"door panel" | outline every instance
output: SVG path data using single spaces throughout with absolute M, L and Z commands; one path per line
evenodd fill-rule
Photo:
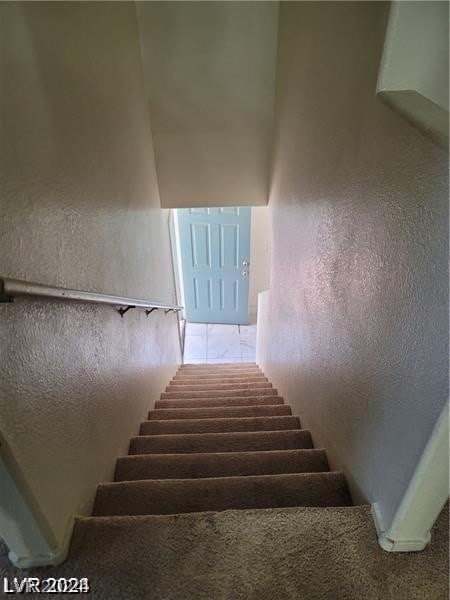
M 192 253 L 192 263 L 194 268 L 207 267 L 211 267 L 211 239 L 210 224 L 191 224 L 190 226 Z
M 224 207 L 222 208 L 195 208 L 178 210 L 178 217 L 187 320 L 191 322 L 244 324 L 248 323 L 248 305 L 251 209 L 247 207 Z

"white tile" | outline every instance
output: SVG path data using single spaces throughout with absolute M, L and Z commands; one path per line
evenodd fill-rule
M 222 335 L 208 335 L 207 352 L 207 358 L 216 359 L 223 358 L 240 357 L 241 355 L 239 335 L 235 334 L 235 335 L 224 334 Z
M 206 358 L 202 358 L 198 359 L 194 358 L 189 358 L 188 360 L 185 356 L 183 364 L 206 364 Z
M 227 334 L 238 334 L 238 326 L 229 324 L 208 324 L 208 335 Z
M 243 335 L 252 335 L 256 336 L 256 325 L 243 325 L 241 326 L 240 327 L 240 334 Z
M 243 358 L 255 358 L 256 354 L 256 341 L 254 338 L 246 337 L 245 338 L 241 337 L 240 342 L 241 354 Z
M 242 362 L 241 357 L 229 357 L 231 358 L 211 359 L 207 359 L 207 363 L 210 364 L 231 363 L 240 363 Z
M 184 358 L 186 362 L 189 358 L 202 358 L 206 359 L 207 340 L 206 336 L 196 335 L 185 336 Z
M 239 337 L 240 337 L 241 340 L 246 340 L 256 342 L 256 335 L 254 334 L 243 334 L 241 333 Z
M 201 335 L 206 336 L 207 332 L 207 325 L 203 323 L 186 323 L 186 335 Z

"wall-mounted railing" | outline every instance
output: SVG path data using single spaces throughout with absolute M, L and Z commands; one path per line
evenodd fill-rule
M 158 303 L 150 300 L 124 297 L 101 293 L 76 290 L 52 286 L 20 280 L 0 277 L 0 302 L 13 302 L 16 297 L 25 296 L 41 297 L 53 299 L 103 304 L 113 306 L 122 317 L 127 312 L 131 309 L 138 308 L 145 310 L 147 316 L 156 310 L 162 310 L 166 313 L 171 311 L 178 312 L 182 310 L 182 306 Z

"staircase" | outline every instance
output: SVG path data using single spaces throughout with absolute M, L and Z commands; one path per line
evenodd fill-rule
M 93 511 L 94 516 L 137 515 L 156 515 L 241 509 L 305 506 L 349 506 L 351 500 L 344 474 L 329 470 L 325 450 L 313 448 L 310 432 L 301 428 L 300 423 L 255 363 L 242 364 L 200 365 L 182 365 L 142 425 L 139 436 L 131 438 L 129 455 L 118 458 L 114 482 L 99 485 Z

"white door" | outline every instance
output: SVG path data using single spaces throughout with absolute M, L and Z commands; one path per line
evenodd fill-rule
M 251 207 L 225 207 L 223 208 L 195 208 L 178 210 L 180 245 L 184 289 L 186 318 L 188 322 L 238 324 L 248 324 L 248 301 L 250 266 L 250 235 Z

